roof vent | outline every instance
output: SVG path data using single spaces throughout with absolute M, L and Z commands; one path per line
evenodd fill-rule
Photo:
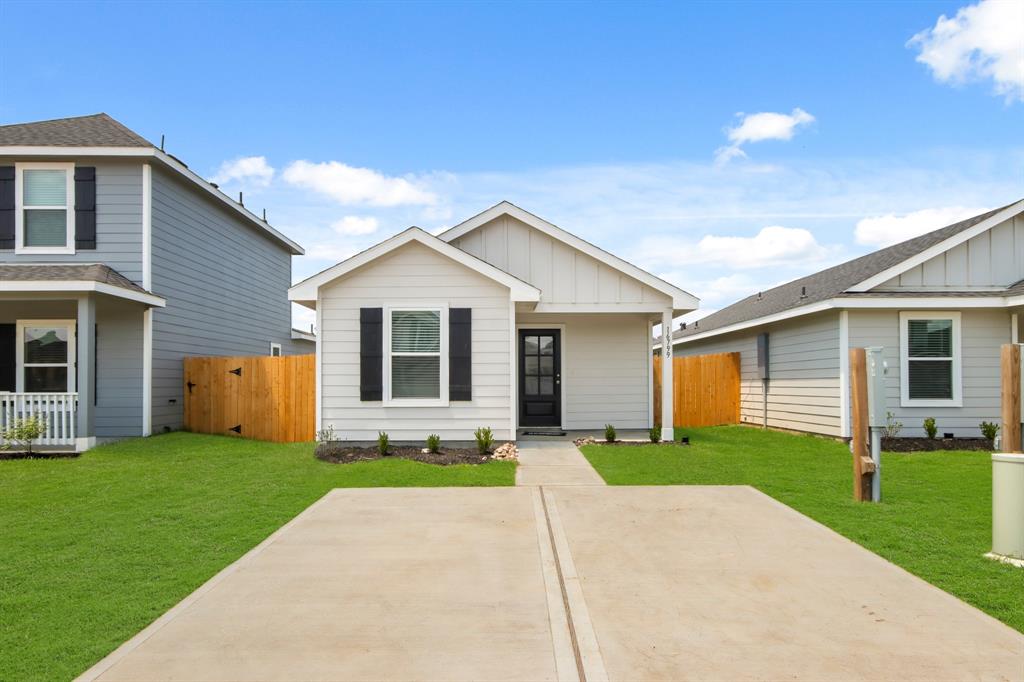
M 806 287 L 807 286 L 803 286 L 802 285 L 801 290 L 800 298 L 803 299 L 807 298 Z
M 762 292 L 760 291 L 758 292 L 757 293 L 757 299 L 758 301 L 762 300 Z
M 681 330 L 685 330 L 687 328 L 687 324 L 685 321 L 680 323 L 680 328 Z
M 216 183 L 212 182 L 208 183 L 215 189 L 219 189 L 219 185 Z
M 240 191 L 239 194 L 238 203 L 242 206 L 244 206 L 243 196 L 243 192 Z
M 694 324 L 694 328 L 697 328 L 699 325 L 699 321 L 695 321 Z

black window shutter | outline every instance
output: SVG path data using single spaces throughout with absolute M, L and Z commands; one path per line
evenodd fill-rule
M 0 391 L 16 392 L 16 324 L 0 324 Z
M 75 186 L 75 233 L 76 249 L 96 249 L 96 188 L 95 167 L 79 167 L 75 168 L 74 176 Z
M 451 308 L 449 312 L 449 399 L 453 401 L 467 401 L 472 400 L 472 355 L 471 351 L 472 333 L 472 310 L 468 308 Z
M 2 166 L 0 170 L 0 249 L 15 249 L 15 209 L 16 205 L 15 190 L 15 166 Z
M 381 401 L 383 397 L 383 383 L 382 379 L 383 365 L 383 308 L 360 308 L 360 401 Z

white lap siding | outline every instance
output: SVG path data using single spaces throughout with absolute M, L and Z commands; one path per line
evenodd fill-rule
M 647 316 L 638 314 L 533 314 L 519 313 L 516 324 L 539 324 L 564 325 L 565 331 L 562 341 L 563 372 L 562 379 L 565 383 L 565 403 L 562 407 L 563 427 L 567 429 L 599 429 L 609 423 L 619 428 L 640 429 L 649 428 L 649 397 L 651 390 L 651 326 Z
M 888 408 L 903 425 L 902 436 L 924 436 L 923 421 L 926 417 L 935 417 L 939 433 L 951 432 L 958 437 L 975 437 L 980 435 L 979 423 L 984 420 L 998 423 L 1000 419 L 1000 346 L 1011 341 L 1011 316 L 1005 310 L 961 310 L 963 407 L 901 407 L 900 393 L 899 310 L 849 311 L 850 347 L 882 346 L 889 370 L 886 383 Z
M 321 337 L 322 427 L 333 426 L 336 438 L 361 441 L 377 439 L 378 431 L 387 431 L 392 441 L 421 441 L 434 432 L 444 440 L 471 440 L 476 427 L 491 427 L 497 439 L 511 439 L 510 356 L 510 296 L 507 288 L 419 244 L 411 243 L 321 288 Z M 369 402 L 360 401 L 360 309 L 405 305 L 426 306 L 436 304 L 472 309 L 472 401 L 452 401 L 447 407 L 385 406 L 381 401 Z
M 761 425 L 763 421 L 763 388 L 757 374 L 756 336 L 763 331 L 769 332 L 770 376 L 768 392 L 768 426 L 834 436 L 841 436 L 840 412 L 839 312 L 828 312 L 802 317 L 761 328 L 675 345 L 676 356 L 697 355 L 726 352 L 741 352 L 741 421 Z

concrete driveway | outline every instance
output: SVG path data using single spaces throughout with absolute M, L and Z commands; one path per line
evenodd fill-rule
M 602 487 L 584 486 L 471 489 L 370 489 L 333 491 L 82 676 L 89 680 L 584 680 L 1024 680 L 1024 636 L 748 487 Z

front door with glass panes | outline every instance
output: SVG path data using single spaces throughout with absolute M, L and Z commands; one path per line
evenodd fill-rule
M 75 355 L 76 347 L 75 320 L 22 320 L 17 323 L 17 391 L 30 393 L 51 392 L 74 392 L 76 388 Z
M 561 388 L 560 331 L 556 329 L 521 329 L 519 333 L 519 426 L 561 426 Z

